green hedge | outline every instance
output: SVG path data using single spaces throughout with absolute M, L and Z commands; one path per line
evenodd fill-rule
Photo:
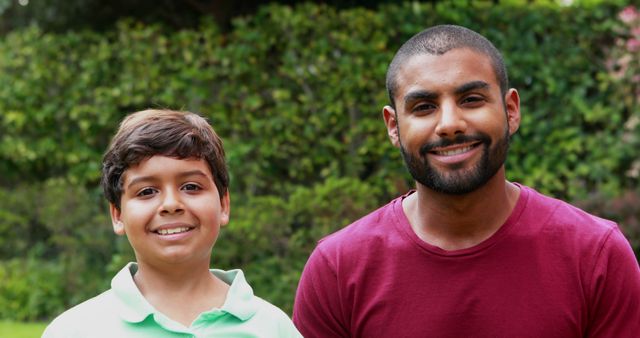
M 386 100 L 384 85 L 386 67 L 401 43 L 427 26 L 442 23 L 462 24 L 487 36 L 504 52 L 512 84 L 521 93 L 523 121 L 507 162 L 509 178 L 533 186 L 546 193 L 574 201 L 589 199 L 593 191 L 608 196 L 622 196 L 624 191 L 636 192 L 637 178 L 627 173 L 637 158 L 638 130 L 624 126 L 631 118 L 640 116 L 637 101 L 621 99 L 624 83 L 617 81 L 604 66 L 621 32 L 617 15 L 622 5 L 590 4 L 571 6 L 498 4 L 452 0 L 429 4 L 384 5 L 376 11 L 358 8 L 339 10 L 323 5 L 265 6 L 254 16 L 237 18 L 230 33 L 221 34 L 212 21 L 204 19 L 198 30 L 176 30 L 126 21 L 104 34 L 87 31 L 51 34 L 34 27 L 10 33 L 0 40 L 0 198 L 0 271 L 11 281 L 0 284 L 0 297 L 25 306 L 27 313 L 0 305 L 1 318 L 31 319 L 49 317 L 108 286 L 109 277 L 133 256 L 126 242 L 112 235 L 105 206 L 97 189 L 101 156 L 120 119 L 129 112 L 149 107 L 166 107 L 196 111 L 206 115 L 225 141 L 232 178 L 232 219 L 214 250 L 213 264 L 222 268 L 243 267 L 256 292 L 289 311 L 301 268 L 318 238 L 343 226 L 409 188 L 411 184 L 397 150 L 388 142 L 380 111 Z M 47 267 L 33 277 L 32 289 L 39 289 L 45 279 L 58 286 L 43 293 L 24 293 L 17 278 L 22 280 L 36 261 Z

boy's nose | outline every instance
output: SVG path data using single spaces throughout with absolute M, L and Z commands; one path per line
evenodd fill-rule
M 160 214 L 170 214 L 179 213 L 184 211 L 184 207 L 180 199 L 178 194 L 173 192 L 166 192 L 161 204 L 160 209 Z

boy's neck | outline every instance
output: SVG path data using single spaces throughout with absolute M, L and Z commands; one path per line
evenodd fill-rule
M 196 266 L 192 265 L 187 266 L 173 265 L 170 269 L 157 267 L 152 265 L 138 262 L 138 270 L 134 276 L 134 282 L 144 297 L 154 308 L 173 320 L 178 322 L 187 327 L 203 312 L 220 307 L 224 304 L 229 287 L 226 283 L 214 276 L 210 271 L 207 261 Z

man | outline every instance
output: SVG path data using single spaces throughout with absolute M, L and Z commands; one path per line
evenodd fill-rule
M 298 289 L 294 309 L 294 322 L 305 337 L 636 337 L 640 331 L 640 270 L 629 244 L 614 223 L 588 214 L 563 202 L 542 195 L 529 187 L 506 181 L 504 164 L 511 136 L 517 131 L 520 121 L 519 93 L 509 88 L 506 69 L 499 51 L 484 37 L 464 27 L 444 25 L 428 29 L 412 37 L 398 51 L 388 69 L 387 86 L 391 105 L 384 107 L 383 114 L 390 140 L 400 150 L 406 165 L 416 182 L 416 188 L 338 232 L 321 240 L 305 267 Z

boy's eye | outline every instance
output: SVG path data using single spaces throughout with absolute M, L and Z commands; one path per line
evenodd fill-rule
M 196 184 L 192 183 L 188 183 L 184 185 L 183 186 L 182 188 L 183 190 L 194 191 L 202 189 Z
M 154 194 L 156 192 L 155 189 L 151 188 L 145 188 L 141 190 L 137 193 L 137 196 L 148 196 Z

